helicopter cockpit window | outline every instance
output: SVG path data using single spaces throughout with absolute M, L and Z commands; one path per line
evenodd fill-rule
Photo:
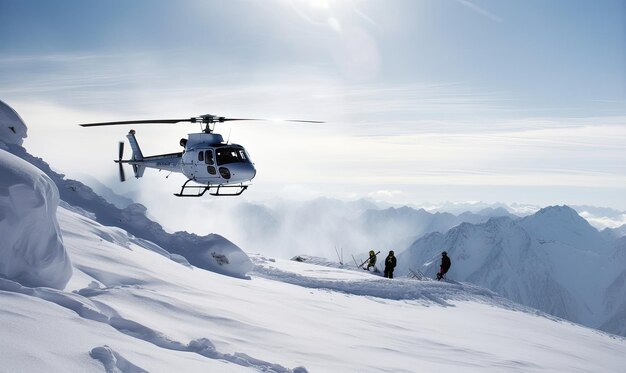
M 211 150 L 206 150 L 205 153 L 205 163 L 208 164 L 212 164 L 214 163 L 213 156 L 213 151 Z
M 244 150 L 242 148 L 232 147 L 226 147 L 224 148 L 220 148 L 216 149 L 216 156 L 218 165 L 222 165 L 232 163 L 237 163 L 241 162 L 245 163 L 249 163 L 249 161 Z
M 199 152 L 198 153 L 198 161 L 203 162 L 204 160 L 204 153 L 205 152 L 201 151 Z

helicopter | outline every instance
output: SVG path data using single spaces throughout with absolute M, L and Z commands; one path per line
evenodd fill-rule
M 165 119 L 124 121 L 78 124 L 83 127 L 141 124 L 175 124 L 181 122 L 199 123 L 204 126 L 201 133 L 190 133 L 187 138 L 180 138 L 180 145 L 185 149 L 181 152 L 148 156 L 143 155 L 135 135 L 136 131 L 131 129 L 126 136 L 132 150 L 132 155 L 130 159 L 123 160 L 124 142 L 120 142 L 118 159 L 113 161 L 119 164 L 119 174 L 121 183 L 125 181 L 123 163 L 130 164 L 136 178 L 141 178 L 146 168 L 151 168 L 184 174 L 187 180 L 182 186 L 180 192 L 173 194 L 178 197 L 202 197 L 206 192 L 214 196 L 239 196 L 250 186 L 249 182 L 256 176 L 256 170 L 245 148 L 241 145 L 224 142 L 222 135 L 214 132 L 215 124 L 232 121 L 255 121 L 268 119 L 229 118 L 209 114 L 183 119 Z M 301 120 L 282 120 L 289 122 L 324 123 L 319 121 Z M 188 185 L 193 181 L 195 185 Z

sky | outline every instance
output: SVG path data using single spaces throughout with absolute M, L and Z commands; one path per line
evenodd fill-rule
M 325 121 L 324 124 L 288 124 L 271 121 L 222 125 L 217 128 L 228 140 L 245 146 L 257 167 L 257 176 L 243 198 L 253 201 L 285 196 L 302 199 L 323 196 L 347 199 L 368 198 L 402 204 L 447 201 L 521 202 L 540 205 L 585 204 L 626 210 L 626 1 L 580 1 L 576 0 L 528 1 L 465 0 L 363 1 L 336 0 L 212 1 L 117 0 L 105 1 L 32 1 L 0 0 L 0 98 L 20 113 L 30 129 L 24 147 L 70 177 L 92 175 L 119 192 L 132 193 L 148 207 L 166 199 L 171 204 L 185 176 L 147 170 L 145 178 L 120 184 L 113 160 L 128 128 L 80 128 L 77 123 L 160 118 L 183 118 L 209 113 L 230 117 L 283 118 Z M 177 152 L 179 139 L 198 128 L 183 125 L 135 127 L 144 155 Z

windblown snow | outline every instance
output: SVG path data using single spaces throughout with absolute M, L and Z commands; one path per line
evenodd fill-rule
M 181 233 L 170 235 L 145 218 L 145 208 L 135 205 L 122 210 L 97 198 L 89 188 L 51 172 L 43 162 L 1 137 L 4 147 L 37 165 L 44 172 L 0 149 L 0 217 L 1 237 L 0 264 L 8 270 L 37 268 L 37 283 L 28 277 L 0 272 L 0 366 L 2 371 L 133 372 L 228 372 L 251 371 L 278 372 L 433 372 L 437 371 L 492 372 L 619 372 L 626 366 L 626 341 L 621 337 L 599 332 L 515 303 L 487 289 L 465 282 L 420 281 L 408 278 L 385 279 L 354 267 L 306 257 L 304 263 L 248 253 L 217 235 L 206 238 Z M 509 242 L 524 241 L 524 234 L 509 221 L 505 224 L 514 234 Z M 57 276 L 41 277 L 52 257 L 66 260 L 51 259 Z M 5 237 L 16 243 L 6 250 Z M 57 184 L 62 201 L 58 207 Z

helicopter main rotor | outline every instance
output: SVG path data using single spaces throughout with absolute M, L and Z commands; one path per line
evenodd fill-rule
M 182 119 L 165 119 L 143 120 L 108 122 L 93 123 L 79 124 L 80 126 L 85 127 L 105 126 L 116 125 L 143 124 L 174 124 L 182 122 L 199 123 L 205 124 L 204 133 L 212 133 L 211 124 L 220 123 L 231 121 L 271 121 L 276 119 L 241 118 L 229 118 L 210 114 L 200 115 L 201 116 Z M 279 120 L 281 121 L 292 122 L 315 123 L 325 123 L 321 121 L 303 120 Z

